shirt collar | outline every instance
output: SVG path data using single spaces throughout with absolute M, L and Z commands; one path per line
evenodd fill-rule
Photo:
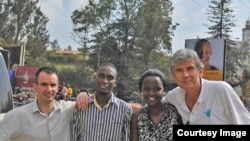
M 118 106 L 118 101 L 116 97 L 115 97 L 113 93 L 112 93 L 110 98 L 108 102 L 105 107 L 108 107 L 113 104 Z M 93 97 L 89 99 L 89 104 L 91 104 L 91 103 L 95 105 L 100 111 L 101 109 L 101 108 L 97 102 L 95 96 L 93 96 Z
M 37 102 L 37 99 L 35 99 L 32 103 L 32 105 L 33 113 L 40 112 Z M 59 102 L 55 100 L 54 101 L 53 111 L 60 110 L 61 110 L 61 106 L 62 107 L 60 103 L 61 102 Z
M 205 84 L 207 80 L 201 78 L 201 89 L 199 97 L 197 101 L 197 103 L 200 103 L 205 100 L 204 97 L 204 92 L 205 86 L 204 82 Z M 185 90 L 179 87 L 178 86 L 177 92 L 177 96 L 178 94 L 177 98 L 180 103 L 184 103 L 182 102 L 186 103 L 183 101 L 185 101 L 185 97 L 186 93 Z

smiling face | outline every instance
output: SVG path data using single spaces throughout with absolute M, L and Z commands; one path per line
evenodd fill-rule
M 211 47 L 209 43 L 208 42 L 204 42 L 201 49 L 202 50 L 202 54 L 201 58 L 202 56 L 201 60 L 203 63 L 206 69 L 206 66 L 209 66 L 209 63 L 210 57 L 212 53 Z
M 100 68 L 97 72 L 95 80 L 95 84 L 97 91 L 98 94 L 102 94 L 107 95 L 111 94 L 111 92 L 116 85 L 116 79 L 117 73 L 115 69 L 109 66 L 104 66 Z
M 155 105 L 161 102 L 161 100 L 165 94 L 164 87 L 162 82 L 160 78 L 156 76 L 147 76 L 144 80 L 142 84 L 142 91 L 143 97 L 146 103 L 150 106 Z
M 58 90 L 58 78 L 56 74 L 55 73 L 51 73 L 49 74 L 45 72 L 40 72 L 39 76 L 37 78 L 37 84 L 36 82 L 33 86 L 35 90 L 37 93 L 37 98 L 39 102 L 46 103 L 53 101 L 56 94 Z
M 196 88 L 200 88 L 201 84 L 200 83 L 200 78 L 201 78 L 203 74 L 203 70 L 198 68 L 197 67 L 194 60 L 191 59 L 181 63 L 176 63 L 173 67 L 173 78 L 180 87 L 182 88 L 186 91 L 192 90 Z

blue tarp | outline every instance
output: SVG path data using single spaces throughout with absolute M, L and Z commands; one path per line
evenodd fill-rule
M 15 91 L 15 70 L 8 70 L 8 72 L 11 83 L 13 94 Z

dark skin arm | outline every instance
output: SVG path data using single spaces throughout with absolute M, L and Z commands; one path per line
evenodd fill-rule
M 138 112 L 136 111 L 134 112 L 133 112 L 131 121 L 130 125 L 131 133 L 131 137 L 130 141 L 138 141 Z

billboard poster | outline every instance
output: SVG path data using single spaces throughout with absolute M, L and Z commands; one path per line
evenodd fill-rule
M 204 79 L 213 80 L 224 80 L 225 62 L 225 55 L 226 43 L 225 39 L 219 38 L 209 38 L 205 39 L 186 39 L 185 42 L 185 47 L 196 51 L 199 57 L 204 65 L 203 77 Z
M 15 81 L 15 87 L 16 89 L 20 87 L 21 85 L 25 91 L 26 88 L 28 91 L 33 89 L 33 83 L 35 83 L 35 74 L 38 69 L 38 67 L 26 66 L 17 66 L 16 70 Z

